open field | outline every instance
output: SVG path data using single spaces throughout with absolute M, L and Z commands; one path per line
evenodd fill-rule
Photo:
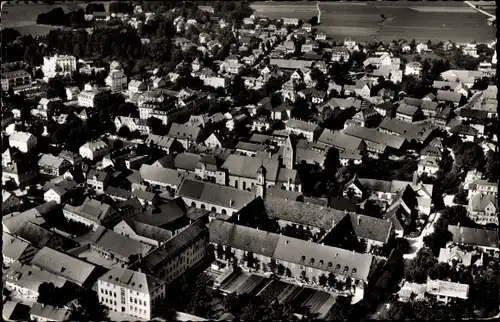
M 469 42 L 474 40 L 480 43 L 495 40 L 495 28 L 487 25 L 487 16 L 477 12 L 462 2 L 447 2 L 445 7 L 442 2 L 398 2 L 333 3 L 320 2 L 321 16 L 321 25 L 317 26 L 317 30 L 325 32 L 329 36 L 336 39 L 350 37 L 360 41 L 391 41 L 395 39 L 414 39 L 418 41 L 442 41 Z M 252 4 L 252 7 L 258 16 L 266 16 L 272 18 L 288 17 L 292 18 L 307 19 L 318 15 L 315 2 L 296 4 L 289 2 L 263 2 Z M 388 19 L 383 26 L 379 26 L 381 13 L 385 15 Z
M 2 14 L 2 28 L 12 28 L 17 30 L 22 35 L 30 34 L 34 36 L 42 35 L 48 33 L 50 30 L 60 28 L 56 26 L 36 25 L 37 16 L 41 13 L 45 13 L 57 7 L 62 7 L 65 12 L 74 11 L 81 8 L 84 9 L 87 4 L 83 2 L 59 3 L 52 5 L 38 3 L 38 4 L 31 3 L 27 4 L 21 3 L 17 4 L 13 3 L 8 4 L 4 4 Z M 104 2 L 107 11 L 109 7 L 109 2 Z

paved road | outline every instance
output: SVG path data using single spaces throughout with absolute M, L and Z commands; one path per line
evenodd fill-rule
M 362 41 L 369 41 L 373 40 L 390 41 L 403 38 L 421 41 L 433 40 L 463 42 L 475 41 L 485 43 L 495 39 L 495 28 L 487 25 L 487 16 L 462 3 L 447 2 L 445 7 L 441 2 L 436 3 L 430 2 L 401 2 L 328 3 L 323 1 L 320 5 L 321 11 L 321 24 L 316 28 L 334 38 L 341 38 L 350 37 Z M 286 2 L 269 2 L 251 4 L 258 15 L 274 18 L 291 17 L 302 19 L 308 19 L 318 14 L 315 2 L 294 3 Z M 382 13 L 388 18 L 384 24 L 380 25 Z

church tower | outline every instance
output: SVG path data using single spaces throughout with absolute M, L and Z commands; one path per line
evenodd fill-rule
M 289 135 L 286 140 L 285 143 L 283 151 L 282 160 L 283 158 L 283 165 L 288 169 L 292 169 L 294 168 L 295 160 L 295 152 L 296 140 L 294 136 L 293 135 Z
M 256 187 L 256 196 L 261 198 L 264 199 L 265 197 L 266 191 L 265 193 L 266 185 L 266 175 L 267 171 L 263 165 L 263 161 L 257 172 L 257 182 L 258 180 Z

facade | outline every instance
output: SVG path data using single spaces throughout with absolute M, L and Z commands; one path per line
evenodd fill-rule
M 68 204 L 65 204 L 63 208 L 63 214 L 66 219 L 74 221 L 79 222 L 95 230 L 102 225 L 111 224 L 118 220 L 118 214 L 115 209 L 106 203 L 102 203 L 96 200 L 87 198 L 82 205 L 76 207 Z
M 468 216 L 477 223 L 483 225 L 490 224 L 494 224 L 498 225 L 498 202 L 496 194 L 488 194 L 484 195 L 480 193 L 473 196 L 469 199 L 468 210 Z
M 93 89 L 91 90 L 85 90 L 79 93 L 78 96 L 78 105 L 85 107 L 91 108 L 95 108 L 96 101 L 100 99 L 104 99 L 109 96 L 109 92 L 104 90 L 98 89 Z
M 18 71 L 6 72 L 2 72 L 1 79 L 1 85 L 2 91 L 8 92 L 7 91 L 12 88 L 15 91 L 24 89 L 28 88 L 31 84 L 31 75 L 24 70 L 16 70 Z
M 14 132 L 9 138 L 9 143 L 10 147 L 16 147 L 20 151 L 24 153 L 31 151 L 36 147 L 37 143 L 37 138 L 32 134 L 28 132 Z
M 100 140 L 96 140 L 94 141 L 88 142 L 83 145 L 79 148 L 79 153 L 82 158 L 86 158 L 90 160 L 94 160 L 99 158 L 107 154 L 110 150 L 110 149 L 107 144 Z
M 127 89 L 127 77 L 123 71 L 119 70 L 111 70 L 109 74 L 106 78 L 105 80 L 105 84 L 109 87 L 112 92 L 119 92 L 123 91 Z
M 72 167 L 71 163 L 63 158 L 54 156 L 50 154 L 44 154 L 38 163 L 39 167 L 40 173 L 57 176 L 63 175 L 66 171 Z
M 44 74 L 44 78 L 52 78 L 61 73 L 66 74 L 76 71 L 77 63 L 75 56 L 63 55 L 56 55 L 51 57 L 44 57 L 44 62 L 42 68 Z
M 298 136 L 304 136 L 308 141 L 313 142 L 316 137 L 321 129 L 317 124 L 296 119 L 290 119 L 286 124 L 285 129 L 288 134 L 294 134 Z
M 125 268 L 115 267 L 98 279 L 97 288 L 100 303 L 108 307 L 110 311 L 118 312 L 147 320 L 151 320 L 154 316 L 155 306 L 165 299 L 166 295 L 166 283 L 163 281 L 147 274 Z

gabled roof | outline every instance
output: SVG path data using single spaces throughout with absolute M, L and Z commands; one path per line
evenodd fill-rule
M 166 283 L 165 281 L 156 278 L 150 275 L 137 271 L 119 267 L 115 267 L 109 271 L 105 274 L 99 278 L 99 280 L 116 285 L 142 293 L 150 294 L 157 289 Z
M 172 123 L 170 130 L 168 134 L 169 137 L 180 139 L 184 139 L 197 140 L 201 132 L 201 128 L 199 127 L 194 127 L 189 125 L 176 123 Z
M 222 169 L 227 169 L 229 175 L 247 178 L 257 179 L 257 172 L 261 165 L 265 167 L 267 171 L 266 176 L 266 181 L 275 183 L 277 178 L 278 173 L 279 163 L 277 160 L 267 159 L 262 159 L 246 156 L 231 154 L 226 160 L 222 166 Z
M 448 231 L 452 232 L 453 238 L 453 242 L 460 244 L 475 246 L 486 247 L 499 248 L 499 235 L 497 230 L 490 230 L 458 226 L 452 225 L 448 225 Z
M 327 145 L 332 146 L 339 149 L 354 151 L 358 150 L 361 145 L 363 140 L 353 136 L 351 136 L 339 131 L 333 131 L 328 129 L 324 129 L 324 130 L 318 139 L 318 141 Z
M 105 250 L 123 257 L 128 258 L 133 255 L 145 255 L 150 251 L 152 247 L 130 238 L 115 232 L 107 229 L 100 225 L 90 239 L 91 243 L 97 245 Z
M 165 184 L 178 185 L 181 183 L 185 176 L 183 173 L 173 169 L 158 167 L 150 165 L 143 164 L 139 171 L 141 176 L 143 180 L 150 181 L 160 182 Z
M 201 160 L 202 156 L 194 153 L 183 152 L 183 153 L 178 154 L 174 159 L 174 167 L 178 169 L 181 169 L 189 171 L 194 171 L 197 163 Z
M 457 92 L 442 90 L 438 90 L 437 93 L 437 100 L 440 101 L 444 101 L 456 103 L 459 103 L 462 97 L 462 94 Z
M 64 278 L 80 286 L 84 285 L 89 279 L 89 278 L 96 268 L 97 267 L 93 265 L 76 258 L 70 256 L 66 254 L 44 246 L 32 259 L 31 264 Z
M 469 209 L 474 212 L 484 212 L 486 207 L 491 203 L 493 204 L 496 209 L 498 209 L 498 199 L 496 195 L 494 194 L 485 194 L 487 195 L 480 194 L 476 194 L 470 198 L 469 201 Z
M 387 243 L 391 235 L 392 231 L 392 222 L 386 220 L 354 213 L 350 213 L 349 216 L 350 222 L 357 237 L 360 238 L 368 239 L 384 243 Z
M 344 133 L 348 135 L 356 137 L 364 140 L 386 145 L 397 150 L 401 149 L 401 148 L 406 141 L 406 139 L 398 136 L 388 134 L 378 131 L 375 129 L 358 126 L 354 125 L 351 125 L 344 129 Z
M 189 179 L 185 179 L 179 188 L 176 194 L 181 197 L 187 198 L 216 205 L 234 209 L 241 209 L 256 198 L 254 193 L 225 186 Z
M 397 108 L 396 113 L 399 113 L 404 115 L 413 116 L 419 111 L 419 107 L 406 104 L 403 103 Z

